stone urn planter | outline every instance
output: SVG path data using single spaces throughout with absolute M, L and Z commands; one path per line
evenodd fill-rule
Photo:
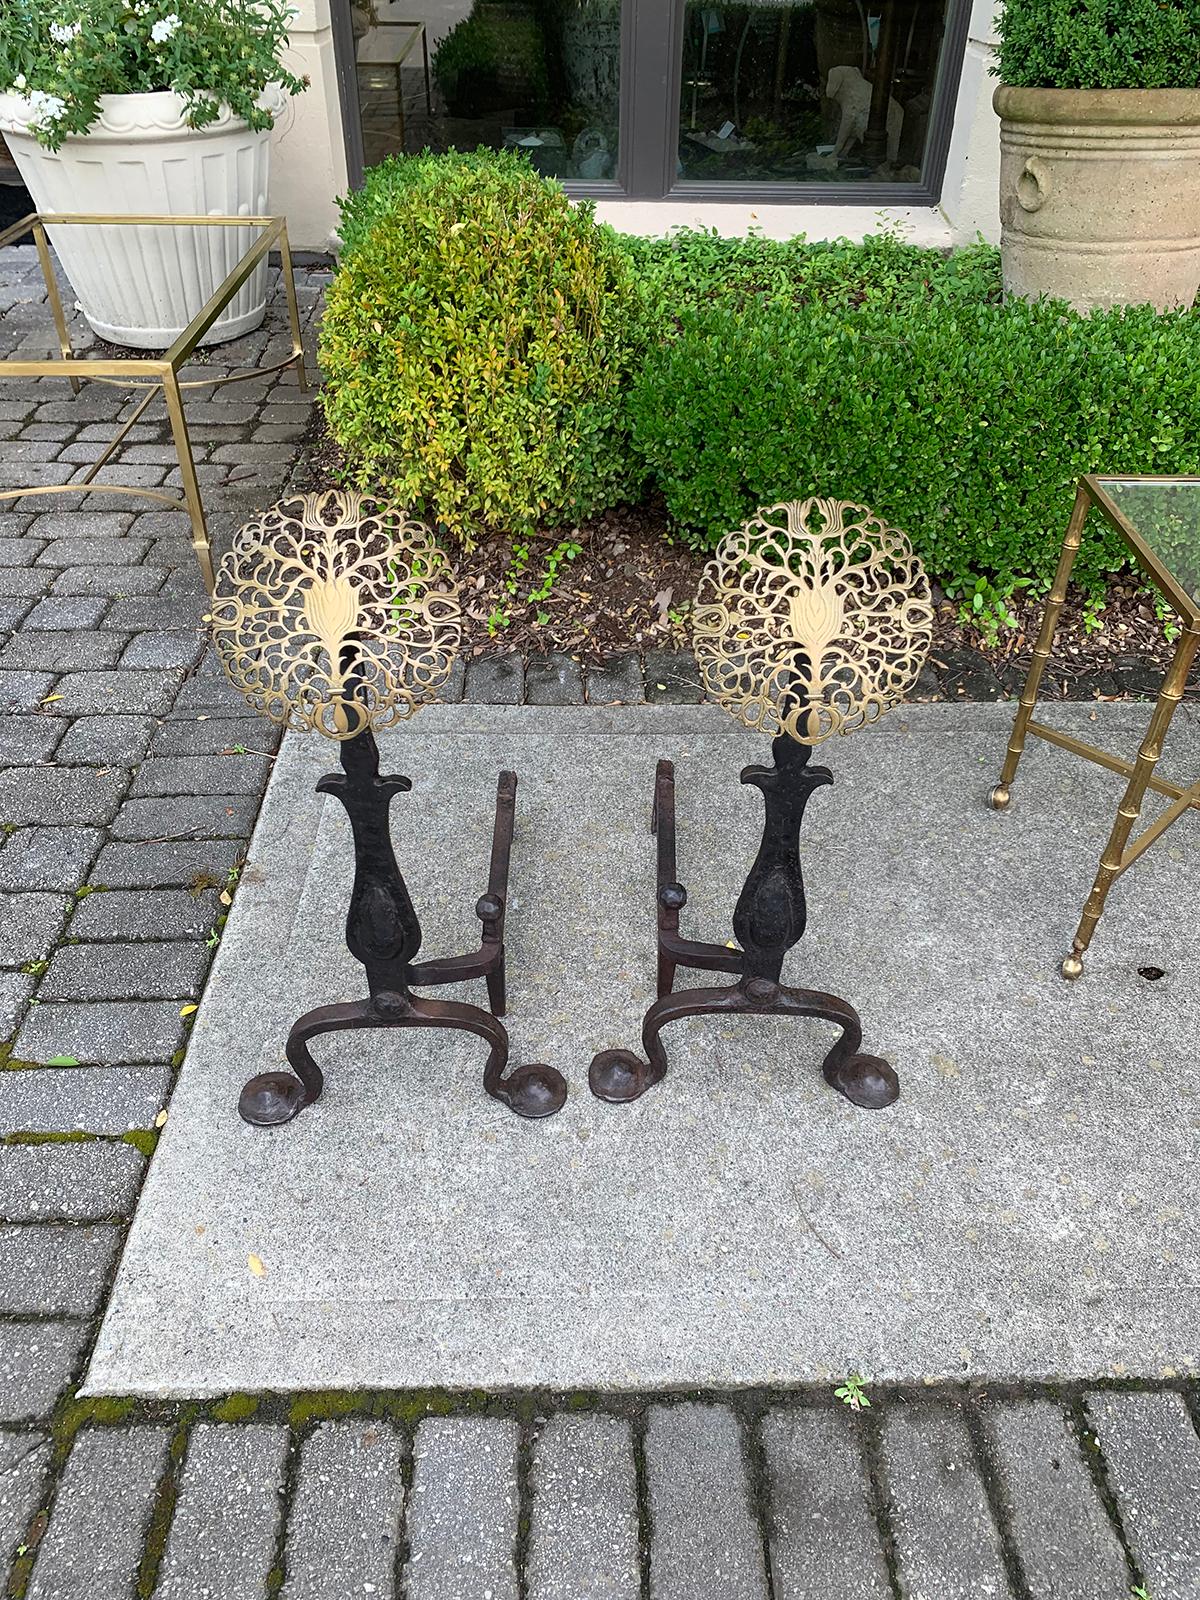
M 171 91 L 102 95 L 97 118 L 86 134 L 67 136 L 57 150 L 46 149 L 34 136 L 32 103 L 21 94 L 0 94 L 0 129 L 37 210 L 48 215 L 56 211 L 109 214 L 260 215 L 267 212 L 270 130 L 251 128 L 225 106 L 216 121 L 199 129 L 187 126 L 185 100 Z M 50 236 L 87 320 L 98 335 L 119 345 L 159 349 L 168 346 L 198 311 L 257 237 L 257 229 L 50 227 Z M 212 344 L 230 340 L 259 326 L 265 311 L 267 272 L 265 263 L 255 271 L 201 343 Z M 282 89 L 270 84 L 258 101 L 274 118 L 286 102 Z
M 1003 278 L 1006 291 L 1029 299 L 1044 295 L 1066 300 L 1078 310 L 1148 302 L 1160 309 L 1191 306 L 1200 285 L 1200 89 L 1090 89 L 1002 86 L 995 91 L 994 107 L 1001 120 L 1000 200 Z

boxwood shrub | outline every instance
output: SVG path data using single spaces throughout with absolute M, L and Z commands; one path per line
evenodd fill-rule
M 632 487 L 623 405 L 641 321 L 631 266 L 610 231 L 596 226 L 589 206 L 571 206 L 560 188 L 541 179 L 519 155 L 480 151 L 473 154 L 393 159 L 370 173 L 364 190 L 344 204 L 343 254 L 327 298 L 320 343 L 326 417 L 356 482 L 383 490 L 433 519 L 468 547 L 489 526 L 514 532 L 581 517 L 618 499 Z
M 999 35 L 998 72 L 1005 84 L 1023 87 L 1078 88 L 1187 88 L 1200 86 L 1200 0 L 1007 0 L 996 17 Z
M 662 492 L 678 534 L 707 549 L 760 505 L 819 492 L 865 502 L 906 530 L 949 592 L 992 617 L 1018 588 L 1050 581 L 1079 473 L 1200 472 L 1200 342 L 1194 315 L 1139 308 L 1082 316 L 1057 303 L 1001 301 L 995 252 L 982 247 L 949 258 L 879 243 L 858 250 L 858 273 L 846 266 L 853 246 L 810 249 L 801 270 L 789 273 L 771 251 L 747 254 L 709 295 L 692 279 L 683 304 L 641 366 L 628 398 L 634 444 Z M 1078 579 L 1095 593 L 1127 554 L 1117 537 L 1097 526 L 1075 567 Z M 651 270 L 672 270 L 651 252 Z

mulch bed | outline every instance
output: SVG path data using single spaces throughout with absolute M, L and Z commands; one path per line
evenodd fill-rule
M 668 517 L 661 499 L 651 498 L 639 505 L 620 505 L 575 525 L 543 530 L 526 542 L 529 557 L 519 572 L 514 566 L 512 539 L 496 534 L 456 560 L 464 591 L 464 649 L 470 656 L 515 651 L 527 655 L 560 651 L 590 664 L 619 653 L 690 649 L 690 608 L 707 555 L 668 541 Z M 1081 596 L 1070 592 L 1041 690 L 1042 698 L 1099 699 L 1156 694 L 1172 652 L 1149 596 L 1132 575 L 1119 575 L 1110 587 L 1099 630 L 1087 631 Z M 1030 663 L 1045 599 L 1012 603 L 1018 623 L 990 644 L 934 586 L 938 602 L 933 649 L 915 698 L 991 699 L 1018 694 Z M 314 407 L 314 436 L 304 449 L 311 483 L 340 481 L 338 452 Z M 579 555 L 559 563 L 554 585 L 545 598 L 531 602 L 529 594 L 544 578 L 547 558 L 564 539 L 579 545 Z

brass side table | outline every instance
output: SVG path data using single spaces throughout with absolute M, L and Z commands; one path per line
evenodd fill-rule
M 7 359 L 0 363 L 0 377 L 63 378 L 78 395 L 82 381 L 96 381 L 144 393 L 107 445 L 78 481 L 0 490 L 0 505 L 27 497 L 94 492 L 138 497 L 187 512 L 191 524 L 193 548 L 207 591 L 214 592 L 215 572 L 203 502 L 183 402 L 183 392 L 193 388 L 211 388 L 262 377 L 295 365 L 300 392 L 307 392 L 302 333 L 285 217 L 277 216 L 112 215 L 34 212 L 0 232 L 0 249 L 29 230 L 33 234 L 61 355 L 54 359 Z M 46 228 L 99 226 L 140 228 L 253 228 L 261 231 L 221 283 L 161 357 L 126 356 L 94 358 L 73 349 L 55 275 Z M 275 247 L 279 252 L 293 348 L 283 360 L 223 374 L 182 379 L 180 373 L 203 337 L 265 257 Z M 180 471 L 181 489 L 178 493 L 159 488 L 94 481 L 159 393 L 163 396 Z
M 1200 645 L 1200 477 L 1117 477 L 1086 475 L 1080 481 L 1033 658 L 1022 694 L 999 783 L 988 796 L 994 810 L 1006 810 L 1027 735 L 1031 734 L 1127 778 L 1127 784 L 1070 950 L 1060 965 L 1064 979 L 1077 979 L 1112 885 L 1185 811 L 1200 810 L 1200 781 L 1185 789 L 1155 775 L 1165 738 Z M 1095 508 L 1122 537 L 1139 567 L 1180 617 L 1182 628 L 1145 736 L 1133 764 L 1032 719 L 1038 691 L 1089 512 Z M 1148 789 L 1167 798 L 1171 804 L 1130 842 Z

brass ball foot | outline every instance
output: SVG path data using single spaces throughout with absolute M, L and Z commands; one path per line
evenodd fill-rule
M 1080 978 L 1083 972 L 1083 962 L 1080 953 L 1073 951 L 1063 959 L 1060 968 L 1061 976 L 1067 981 L 1074 981 Z
M 987 798 L 987 803 L 991 809 L 998 812 L 1006 810 L 1009 806 L 1011 801 L 1011 790 L 1005 785 L 996 785 L 990 791 Z

